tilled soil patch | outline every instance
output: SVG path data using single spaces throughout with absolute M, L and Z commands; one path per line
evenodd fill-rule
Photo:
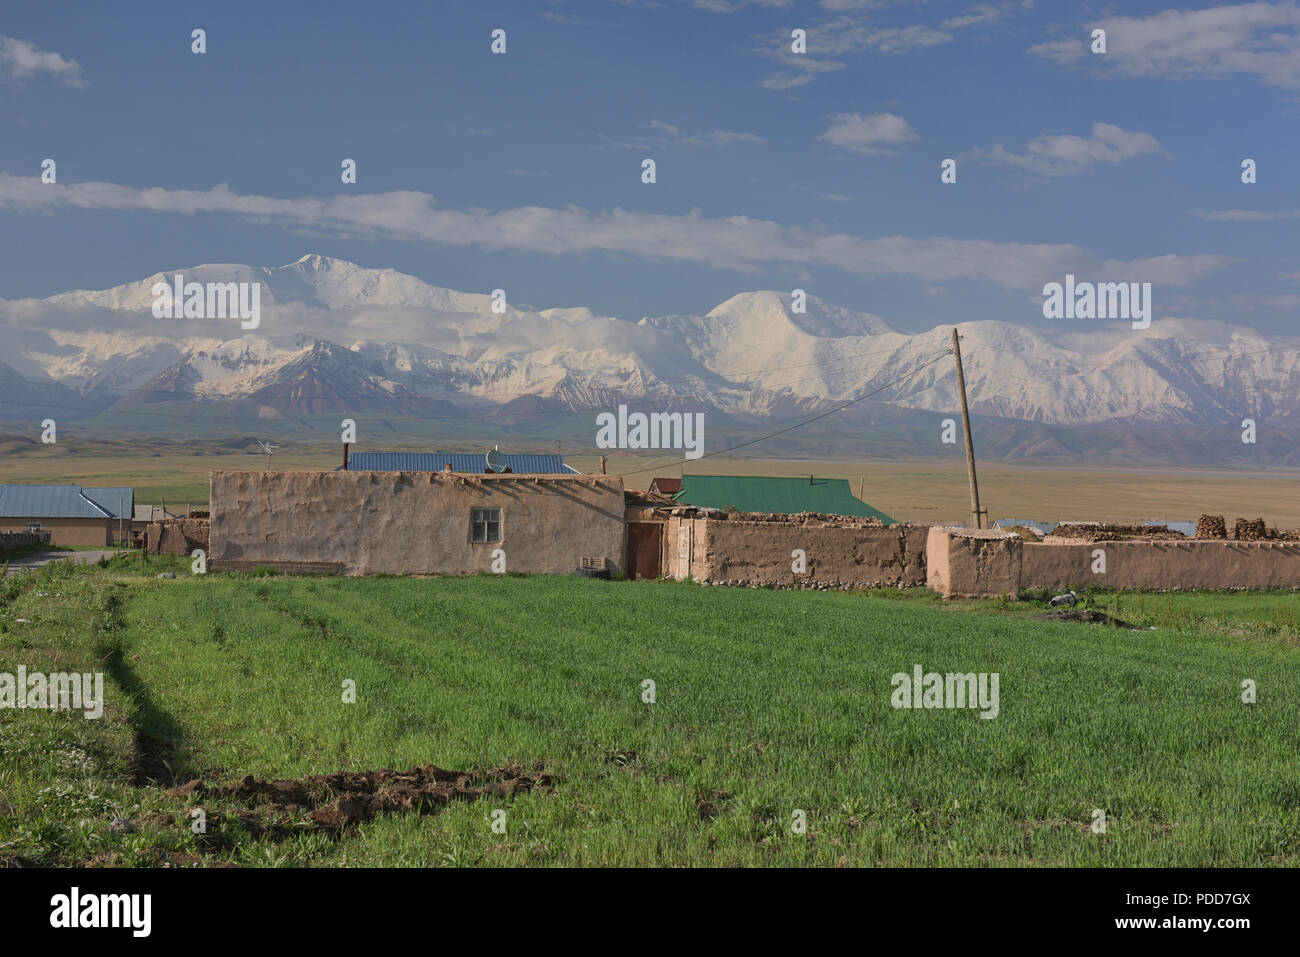
M 168 795 L 203 801 L 233 801 L 247 809 L 237 817 L 255 831 L 279 832 L 306 815 L 306 827 L 339 831 L 377 816 L 398 813 L 430 814 L 455 800 L 471 801 L 489 797 L 508 798 L 517 793 L 550 788 L 554 780 L 540 761 L 530 769 L 516 764 L 484 771 L 464 772 L 427 765 L 403 771 L 389 769 L 355 772 L 340 772 L 288 780 L 264 780 L 249 776 L 235 783 L 211 786 L 198 779 L 167 791 Z

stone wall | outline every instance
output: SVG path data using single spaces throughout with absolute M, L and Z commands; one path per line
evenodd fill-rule
M 617 475 L 479 475 L 421 472 L 250 472 L 214 471 L 211 476 L 211 515 L 209 565 L 211 569 L 316 565 L 350 574 L 463 574 L 492 571 L 494 549 L 504 550 L 507 572 L 571 574 L 585 557 L 603 559 L 614 573 L 622 569 L 625 537 L 623 483 Z M 501 508 L 501 542 L 471 542 L 471 510 L 475 508 Z

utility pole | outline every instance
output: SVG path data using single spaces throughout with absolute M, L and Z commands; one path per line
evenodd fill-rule
M 965 438 L 965 444 L 971 502 L 972 527 L 976 529 L 984 527 L 979 499 L 968 405 L 960 348 L 958 330 L 954 327 L 952 333 L 953 352 L 955 359 Z

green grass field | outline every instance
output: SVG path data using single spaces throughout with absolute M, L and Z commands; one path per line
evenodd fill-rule
M 1033 620 L 1038 601 L 944 603 L 927 592 L 793 592 L 541 577 L 310 579 L 189 574 L 187 562 L 132 559 L 78 569 L 58 567 L 6 584 L 0 595 L 0 670 L 104 670 L 108 701 L 102 721 L 46 711 L 0 711 L 0 854 L 40 863 L 312 865 L 1108 865 L 1294 866 L 1300 862 L 1300 635 L 1296 594 L 1091 594 L 1089 603 L 1152 631 Z M 160 740 L 174 780 L 227 781 L 434 764 L 462 770 L 541 762 L 556 780 L 549 789 L 375 819 L 340 837 L 314 829 L 260 838 L 231 824 L 198 836 L 183 824 L 189 799 L 132 780 L 142 741 Z M 987 721 L 975 710 L 895 710 L 890 703 L 893 673 L 927 670 L 1000 674 L 1000 713 Z M 1245 678 L 1258 686 L 1257 704 L 1240 701 Z M 493 832 L 489 815 L 506 810 L 506 833 Z M 1096 808 L 1106 812 L 1105 834 L 1090 830 Z M 356 682 L 356 703 L 343 702 L 343 680 Z M 655 703 L 642 702 L 644 680 L 655 681 Z M 806 815 L 806 834 L 791 829 L 797 811 Z M 129 834 L 110 827 L 117 817 L 133 822 Z

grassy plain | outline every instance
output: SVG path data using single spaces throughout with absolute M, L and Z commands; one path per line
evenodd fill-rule
M 1230 527 L 1236 517 L 1261 517 L 1282 528 L 1300 527 L 1300 470 L 1247 471 L 1232 469 L 1084 469 L 987 463 L 979 467 L 980 494 L 991 518 L 1133 522 L 1154 519 L 1195 521 L 1201 513 L 1226 514 Z M 169 510 L 207 505 L 210 469 L 260 469 L 268 467 L 267 456 L 207 443 L 84 442 L 47 446 L 0 439 L 0 482 L 73 482 L 93 486 L 134 485 L 139 504 L 167 503 Z M 847 462 L 725 456 L 690 462 L 674 455 L 617 453 L 607 456 L 607 471 L 625 474 L 628 487 L 644 489 L 655 475 L 677 476 L 683 473 L 799 476 L 815 473 L 818 477 L 847 478 L 854 493 L 892 517 L 907 521 L 933 523 L 967 520 L 969 497 L 964 461 L 959 458 L 911 461 Z M 269 466 L 275 469 L 333 469 L 341 463 L 341 448 L 334 444 L 288 444 L 273 454 Z M 562 448 L 569 464 L 583 472 L 600 471 L 599 454 Z M 394 442 L 384 448 L 424 448 L 418 444 Z M 554 447 L 539 446 L 518 451 L 554 451 Z M 491 447 L 470 442 L 456 447 Z
M 0 853 L 40 863 L 314 865 L 1300 865 L 1300 773 L 1293 731 L 1300 721 L 1300 598 L 1293 594 L 1211 595 L 1093 594 L 1088 601 L 1153 631 L 1034 621 L 1040 602 L 943 603 L 925 590 L 860 593 L 790 592 L 544 577 L 310 579 L 188 574 L 187 562 L 129 559 L 86 568 L 57 567 L 5 585 L 0 608 L 0 670 L 105 670 L 108 704 L 102 721 L 43 711 L 0 711 Z M 214 782 L 432 764 L 464 770 L 541 762 L 556 780 L 549 789 L 375 819 L 340 837 L 311 827 L 272 837 L 215 824 L 204 836 L 160 821 L 159 811 L 184 822 L 190 801 L 138 780 L 141 741 L 161 742 L 171 778 Z M 926 670 L 1000 674 L 1000 714 L 988 721 L 976 710 L 893 709 L 891 675 Z M 488 816 L 506 810 L 507 833 L 493 833 Z M 1256 682 L 1258 703 L 1240 700 L 1245 679 Z M 1106 812 L 1106 833 L 1091 832 L 1095 809 Z M 356 682 L 356 703 L 341 700 L 344 679 Z M 796 811 L 806 815 L 807 834 L 791 831 Z M 655 703 L 643 702 L 646 679 L 655 681 Z M 176 580 L 152 577 L 166 566 Z

